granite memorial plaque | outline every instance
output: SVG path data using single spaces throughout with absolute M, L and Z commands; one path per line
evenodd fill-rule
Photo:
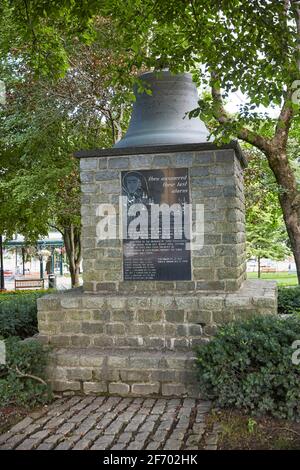
M 163 280 L 191 280 L 191 259 L 189 247 L 190 225 L 190 216 L 189 177 L 187 168 L 166 168 L 168 169 L 144 170 L 122 172 L 122 189 L 123 203 L 122 207 L 123 233 L 123 270 L 124 280 Z

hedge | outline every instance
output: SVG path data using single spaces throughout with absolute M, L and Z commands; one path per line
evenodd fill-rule
M 295 341 L 300 339 L 300 316 L 295 315 L 285 318 L 277 316 L 258 316 L 246 321 L 232 322 L 218 329 L 215 338 L 207 344 L 199 347 L 197 351 L 197 363 L 200 388 L 202 395 L 214 400 L 219 407 L 233 407 L 257 414 L 269 413 L 276 417 L 300 420 L 300 365 L 293 364 L 292 357 L 295 352 L 292 346 Z

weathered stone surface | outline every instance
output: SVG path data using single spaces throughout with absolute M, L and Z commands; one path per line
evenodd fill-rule
M 159 392 L 159 384 L 158 382 L 156 383 L 136 383 L 132 385 L 132 394 L 140 396 L 146 396 L 157 395 Z
M 107 392 L 107 384 L 104 382 L 85 382 L 83 386 L 83 389 L 84 393 L 88 394 L 99 393 L 103 393 Z
M 126 169 L 160 168 L 169 167 L 171 161 L 177 167 L 188 167 L 190 174 L 191 196 L 192 202 L 204 204 L 205 210 L 205 242 L 206 246 L 221 248 L 228 243 L 230 238 L 241 234 L 244 230 L 243 178 L 241 165 L 233 149 L 220 150 L 214 151 L 205 151 L 177 152 L 165 154 L 146 155 L 116 156 L 105 158 L 82 159 L 83 190 L 85 197 L 82 207 L 83 237 L 83 253 L 84 263 L 94 260 L 88 252 L 88 246 L 96 246 L 95 210 L 98 200 L 94 198 L 93 192 L 100 192 L 102 203 L 107 195 L 111 200 L 120 194 L 120 171 Z M 111 271 L 103 264 L 112 261 L 101 256 L 101 262 L 93 271 L 84 269 L 84 287 L 87 291 L 98 292 L 125 290 L 127 286 L 123 284 L 121 271 L 122 251 L 114 255 L 115 266 L 111 265 Z M 210 260 L 197 261 L 192 252 L 193 281 L 201 281 L 201 273 L 196 268 L 205 263 L 209 272 L 205 280 L 217 281 L 222 277 L 222 284 L 208 283 L 202 289 L 210 290 L 232 288 L 238 289 L 242 282 L 238 274 L 233 274 L 236 284 L 225 284 L 225 280 L 232 280 L 232 271 L 218 271 L 218 267 L 225 267 L 224 259 L 219 260 L 219 265 L 213 262 L 215 257 L 212 252 L 209 256 Z M 164 284 L 163 290 L 173 290 L 177 288 L 176 283 Z M 136 291 L 144 289 L 142 282 L 133 287 Z M 228 256 L 237 259 L 234 244 L 232 251 Z M 108 246 L 113 246 L 114 240 L 107 240 Z M 211 224 L 212 220 L 220 225 L 214 228 Z M 226 266 L 233 266 L 230 260 L 226 260 Z M 245 240 L 240 238 L 245 252 Z M 241 262 L 239 266 L 245 271 L 245 265 Z M 185 290 L 184 283 L 180 283 L 180 289 Z M 108 282 L 103 281 L 110 281 L 115 282 L 115 288 Z M 153 290 L 161 288 L 154 283 Z M 148 282 L 147 293 L 152 286 Z M 212 198 L 217 198 L 218 207 Z M 221 238 L 224 233 L 228 237 Z M 90 193 L 89 199 L 86 193 Z M 85 243 L 86 238 L 90 241 Z M 222 201 L 221 207 L 219 201 Z
M 112 394 L 125 395 L 129 395 L 130 390 L 130 386 L 128 384 L 119 382 L 113 383 L 115 382 L 111 382 L 109 385 L 109 392 Z
M 171 396 L 198 395 L 192 375 L 193 348 L 207 340 L 214 335 L 219 325 L 236 318 L 247 318 L 255 313 L 271 314 L 276 312 L 276 288 L 274 284 L 245 282 L 245 229 L 242 160 L 239 154 L 233 149 L 194 150 L 188 151 L 169 151 L 165 153 L 104 156 L 81 159 L 82 191 L 82 240 L 84 275 L 84 288 L 67 293 L 46 296 L 38 300 L 40 340 L 55 347 L 49 368 L 49 378 L 55 390 L 68 394 L 78 391 L 88 394 L 115 393 L 120 395 Z M 121 171 L 127 169 L 166 168 L 171 166 L 189 168 L 191 196 L 192 204 L 204 204 L 204 247 L 191 252 L 192 279 L 188 281 L 170 281 L 124 282 L 122 275 L 122 261 L 123 253 L 121 240 L 97 240 L 96 221 L 96 212 L 99 202 L 114 203 L 119 213 L 118 200 L 121 190 Z M 167 444 L 169 449 L 179 438 L 174 435 Z M 87 439 L 81 446 L 89 448 L 95 444 Z M 71 440 L 64 444 L 66 448 L 77 445 Z M 112 446 L 124 445 L 124 441 L 115 440 Z

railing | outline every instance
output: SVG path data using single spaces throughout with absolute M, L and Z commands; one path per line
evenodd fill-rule
M 21 289 L 42 288 L 43 290 L 44 286 L 44 279 L 15 279 L 15 289 Z

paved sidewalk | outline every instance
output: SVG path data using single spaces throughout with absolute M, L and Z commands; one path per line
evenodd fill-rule
M 79 450 L 120 450 L 124 449 L 133 450 L 145 449 L 150 450 L 193 450 L 200 449 L 215 450 L 217 446 L 217 429 L 208 429 L 205 422 L 211 403 L 193 399 L 173 399 L 127 398 L 115 397 L 75 396 L 56 400 L 51 406 L 45 407 L 40 411 L 32 413 L 0 437 L 0 449 L 41 450 L 66 450 L 70 449 Z

